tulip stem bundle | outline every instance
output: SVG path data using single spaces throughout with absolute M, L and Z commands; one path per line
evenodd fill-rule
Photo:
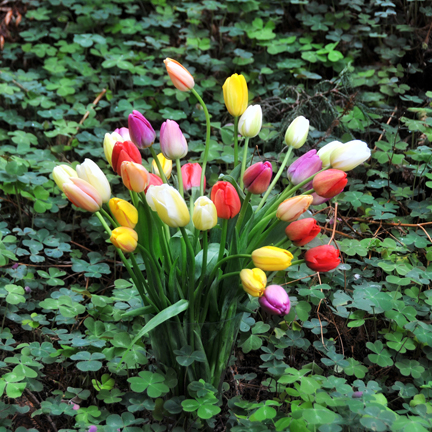
M 159 174 L 162 179 L 163 183 L 167 183 L 167 179 L 161 164 L 159 159 L 157 156 L 155 151 L 153 147 L 149 147 L 149 148 L 152 155 L 155 163 L 156 163 Z
M 178 180 L 180 196 L 181 194 L 182 198 L 184 198 L 184 194 L 183 185 L 181 168 L 180 159 L 176 159 L 177 174 Z
M 248 151 L 249 137 L 247 137 L 246 136 L 244 145 L 242 162 L 240 178 L 240 189 L 242 189 L 243 191 L 244 186 L 244 182 L 243 177 L 246 167 L 247 155 Z

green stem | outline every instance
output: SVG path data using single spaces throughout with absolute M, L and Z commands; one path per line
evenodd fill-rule
M 228 223 L 228 219 L 223 219 L 222 225 L 222 229 L 220 246 L 219 251 L 218 260 L 219 262 L 222 258 L 224 254 L 227 234 Z
M 244 185 L 243 177 L 246 167 L 247 152 L 248 152 L 249 137 L 246 137 L 245 140 L 243 152 L 242 164 L 240 178 L 240 189 L 244 190 L 243 189 Z
M 238 124 L 239 118 L 238 116 L 234 118 L 234 169 L 238 164 Z
M 260 230 L 268 224 L 268 222 L 276 216 L 276 211 L 273 211 L 273 212 L 266 216 L 253 228 L 249 234 L 249 238 L 253 238 L 253 236 L 259 232 L 261 232 Z
M 135 206 L 133 207 L 137 207 L 138 203 L 138 201 L 136 201 L 136 193 L 134 196 L 134 192 L 130 190 L 129 191 L 132 203 Z
M 110 216 L 109 213 L 102 208 L 100 210 L 105 217 L 110 221 L 112 225 L 116 228 L 120 226 L 115 220 L 115 219 Z
M 292 146 L 289 146 L 288 150 L 282 163 L 276 175 L 264 196 L 258 206 L 255 212 L 258 212 L 262 207 L 265 204 L 266 200 L 276 184 L 282 173 L 286 165 L 287 164 L 292 151 Z
M 205 276 L 207 264 L 208 243 L 208 236 L 207 231 L 203 231 L 203 258 L 202 265 L 201 278 L 203 278 Z
M 176 162 L 177 174 L 180 194 L 184 200 L 184 194 L 182 177 L 180 161 L 180 159 L 176 159 L 175 162 Z
M 220 281 L 224 279 L 232 276 L 239 275 L 241 271 L 235 271 L 237 272 L 233 272 L 225 274 L 222 275 L 219 280 Z
M 191 89 L 191 91 L 197 99 L 201 105 L 203 109 L 205 115 L 206 121 L 206 138 L 204 156 L 203 160 L 201 177 L 200 186 L 200 195 L 203 196 L 204 194 L 204 181 L 207 162 L 210 146 L 210 131 L 211 133 L 210 124 L 210 118 L 208 110 L 203 100 L 196 91 L 195 89 Z
M 244 200 L 242 206 L 236 225 L 236 227 L 239 231 L 241 229 L 241 225 L 243 220 L 246 213 L 247 207 L 252 195 L 252 193 L 248 191 Z
M 167 179 L 163 170 L 160 162 L 158 157 L 157 156 L 155 151 L 153 148 L 153 146 L 150 146 L 149 148 L 152 155 L 154 159 L 159 171 L 159 175 L 163 181 L 163 183 L 167 183 Z

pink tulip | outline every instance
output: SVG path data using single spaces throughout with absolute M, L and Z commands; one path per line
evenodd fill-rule
M 131 140 L 138 148 L 146 148 L 151 147 L 154 142 L 156 137 L 156 133 L 148 120 L 138 111 L 135 110 L 129 115 L 128 120 L 129 132 Z
M 272 167 L 271 163 L 267 161 L 268 162 L 259 162 L 252 165 L 244 171 L 243 179 L 246 190 L 251 193 L 259 195 L 265 192 L 268 188 L 271 180 L 272 174 Z
M 258 300 L 262 308 L 269 313 L 275 315 L 279 315 L 283 316 L 288 314 L 291 306 L 289 297 L 284 288 L 278 285 L 269 285 L 265 290 L 263 295 Z
M 290 166 L 287 171 L 287 177 L 293 185 L 297 185 L 313 175 L 322 169 L 322 164 L 321 160 L 317 154 L 317 150 L 311 150 L 299 158 L 293 163 Z
M 99 193 L 96 189 L 83 179 L 71 177 L 69 182 L 63 184 L 63 188 L 64 192 L 69 200 L 76 206 L 90 212 L 94 212 L 99 211 L 102 206 L 102 199 Z
M 170 120 L 166 120 L 162 125 L 160 131 L 160 141 L 161 151 L 166 159 L 173 160 L 180 159 L 186 155 L 188 151 L 188 148 L 186 140 L 178 124 L 174 121 Z

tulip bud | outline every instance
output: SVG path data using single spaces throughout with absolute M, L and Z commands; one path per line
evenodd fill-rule
M 243 180 L 244 184 L 247 191 L 253 194 L 261 194 L 265 192 L 268 188 L 271 180 L 272 174 L 272 166 L 270 162 L 266 161 L 267 162 L 259 162 L 252 165 L 244 171 Z
M 262 110 L 260 105 L 250 105 L 242 115 L 239 121 L 238 127 L 238 131 L 245 137 L 252 138 L 258 135 L 261 129 L 262 125 Z
M 302 246 L 308 243 L 314 239 L 320 232 L 320 228 L 317 224 L 316 220 L 312 218 L 306 218 L 291 223 L 291 224 L 286 227 L 285 232 L 288 238 L 292 241 L 295 246 Z
M 227 78 L 223 86 L 223 94 L 226 107 L 230 114 L 235 117 L 241 116 L 246 110 L 248 102 L 248 90 L 246 81 L 243 75 L 233 74 L 231 77 Z
M 80 165 L 76 165 L 76 170 L 79 178 L 83 179 L 92 185 L 99 193 L 102 199 L 102 203 L 107 203 L 111 196 L 111 190 L 110 185 L 105 175 L 96 163 L 90 159 L 86 158 L 84 162 Z
M 290 266 L 293 256 L 289 251 L 272 246 L 268 246 L 255 250 L 252 254 L 252 260 L 255 266 L 263 270 L 268 271 L 276 271 L 283 270 Z
M 339 256 L 339 250 L 333 246 L 329 245 L 324 245 L 309 249 L 306 253 L 304 258 L 308 267 L 313 270 L 319 272 L 327 272 L 336 268 L 341 263 Z
M 144 191 L 145 195 L 146 194 L 150 186 L 159 186 L 163 184 L 163 183 L 162 179 L 158 176 L 152 173 L 149 173 L 148 182 L 149 180 L 148 185 Z
M 176 189 L 166 184 L 159 186 L 150 186 L 146 195 L 147 202 L 153 211 L 157 212 L 158 215 L 162 221 L 172 228 L 184 227 L 190 222 L 190 215 L 186 204 L 184 200 Z
M 287 171 L 287 177 L 293 185 L 297 185 L 301 183 L 305 180 L 318 172 L 322 169 L 322 164 L 321 160 L 317 154 L 317 150 L 311 150 L 299 158 L 293 163 L 290 166 Z
M 156 137 L 156 133 L 148 120 L 138 111 L 134 110 L 128 117 L 129 135 L 130 133 L 131 141 L 139 148 L 147 148 L 151 146 L 154 142 Z
M 353 169 L 371 157 L 371 151 L 366 143 L 362 141 L 358 140 L 353 140 L 343 145 L 338 147 L 333 150 L 330 156 L 330 164 L 332 168 L 338 169 L 344 171 L 349 171 Z
M 116 128 L 114 131 L 114 133 L 116 133 L 120 135 L 123 139 L 123 141 L 131 141 L 129 130 L 128 128 L 123 127 L 121 128 Z
M 178 62 L 170 58 L 166 58 L 164 61 L 168 74 L 173 84 L 178 90 L 182 91 L 186 91 L 191 90 L 194 86 L 194 79 L 190 72 Z
M 300 195 L 288 199 L 282 202 L 279 206 L 277 210 L 276 217 L 281 220 L 285 222 L 291 222 L 297 219 L 300 215 L 304 213 L 312 203 L 313 199 L 310 195 Z
M 337 141 L 332 141 L 321 148 L 317 153 L 320 158 L 322 162 L 322 168 L 326 168 L 330 166 L 330 157 L 332 152 L 337 148 L 344 145 L 341 142 Z
M 126 188 L 137 193 L 143 192 L 148 186 L 149 182 L 149 174 L 147 170 L 140 164 L 133 162 L 128 161 L 124 161 L 121 165 L 121 174 L 122 180 Z
M 302 116 L 298 116 L 300 117 L 295 118 L 289 126 L 286 132 L 285 137 L 285 142 L 288 146 L 292 146 L 293 148 L 297 149 L 303 146 L 307 139 L 308 134 L 309 130 L 309 120 Z
M 104 152 L 106 159 L 108 162 L 111 167 L 112 165 L 112 155 L 114 146 L 116 142 L 123 142 L 124 140 L 122 136 L 116 132 L 110 133 L 112 134 L 106 133 L 105 135 L 103 145 Z
M 172 160 L 166 159 L 162 153 L 159 153 L 157 156 L 162 167 L 162 169 L 167 179 L 169 179 L 171 175 L 172 169 Z M 156 175 L 160 177 L 161 177 L 160 173 L 155 160 L 153 160 L 152 163 L 152 172 Z
M 342 192 L 348 182 L 347 178 L 347 174 L 343 171 L 335 169 L 330 169 L 316 175 L 313 181 L 313 188 L 318 195 L 324 198 L 332 198 Z
M 83 209 L 90 212 L 94 212 L 99 211 L 102 206 L 102 199 L 98 191 L 90 184 L 83 179 L 71 177 L 70 180 L 63 184 L 63 191 L 67 197 L 75 206 Z
M 215 205 L 217 210 L 217 214 L 219 218 L 225 219 L 229 219 L 233 218 L 240 212 L 241 206 L 240 200 L 236 190 L 229 182 L 219 181 L 213 187 L 211 193 L 211 199 Z
M 138 149 L 131 141 L 127 141 L 121 142 L 118 141 L 114 146 L 112 154 L 111 165 L 113 169 L 116 173 L 120 175 L 121 171 L 121 166 L 122 162 L 127 161 L 131 161 L 140 164 L 142 163 L 141 155 Z
M 162 124 L 160 132 L 160 144 L 162 153 L 165 158 L 172 160 L 181 159 L 187 154 L 188 150 L 188 146 L 185 138 L 179 126 L 176 122 L 171 120 L 167 120 Z
M 114 229 L 111 235 L 110 240 L 114 246 L 120 249 L 124 252 L 132 253 L 137 247 L 138 235 L 133 229 L 126 227 L 122 226 Z
M 205 231 L 213 228 L 217 223 L 217 211 L 215 206 L 213 202 L 209 198 L 202 196 L 197 199 L 194 204 L 194 210 L 192 220 L 195 228 L 201 231 Z
M 259 297 L 263 295 L 267 282 L 266 274 L 262 270 L 258 268 L 251 269 L 244 269 L 240 272 L 240 276 L 243 288 L 247 293 L 254 297 Z
M 181 171 L 183 182 L 184 190 L 188 191 L 194 187 L 200 187 L 202 168 L 198 163 L 186 163 L 181 167 Z M 204 191 L 206 188 L 206 179 L 204 176 Z
M 322 204 L 330 200 L 328 199 L 330 198 L 326 198 L 322 197 L 315 193 L 312 193 L 311 195 L 313 198 L 312 204 L 313 206 Z
M 63 184 L 69 181 L 71 177 L 75 178 L 79 177 L 74 169 L 67 165 L 61 165 L 54 168 L 52 173 L 53 177 L 54 180 L 57 185 L 62 191 L 63 193 Z
M 289 297 L 284 288 L 278 285 L 269 285 L 265 290 L 262 297 L 259 298 L 259 302 L 262 308 L 267 312 L 271 314 L 276 315 L 283 316 L 288 314 L 290 310 L 291 305 Z
M 136 225 L 138 221 L 138 212 L 136 208 L 131 204 L 123 199 L 117 198 L 112 198 L 109 202 L 109 207 L 111 212 L 117 221 L 121 226 L 126 227 L 133 229 Z

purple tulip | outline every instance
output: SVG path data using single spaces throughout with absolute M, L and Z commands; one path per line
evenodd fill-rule
M 361 398 L 363 394 L 363 392 L 361 391 L 357 391 L 352 394 L 352 398 Z
M 170 120 L 166 120 L 162 125 L 160 131 L 160 142 L 161 150 L 165 158 L 170 160 L 174 160 L 179 159 L 183 157 L 187 154 L 188 150 L 188 146 L 185 138 L 178 124 L 174 121 Z
M 316 150 L 311 150 L 299 158 L 293 163 L 290 166 L 287 171 L 287 176 L 292 184 L 297 185 L 316 173 L 322 169 L 322 162 L 318 155 Z
M 326 198 L 322 197 L 315 193 L 312 193 L 313 201 L 311 205 L 319 205 L 324 203 L 330 200 L 328 199 L 330 198 Z
M 16 263 L 12 265 L 12 269 L 14 269 L 14 270 L 18 268 L 20 266 L 18 265 L 20 264 Z
M 90 432 L 97 432 L 97 427 L 95 426 L 90 426 L 89 430 L 87 431 Z
M 259 298 L 259 302 L 262 308 L 269 313 L 275 315 L 279 315 L 283 316 L 288 314 L 291 306 L 289 297 L 284 288 L 278 285 L 269 285 L 265 290 L 263 296 Z
M 151 146 L 154 142 L 156 137 L 156 133 L 148 120 L 138 111 L 135 110 L 129 115 L 128 120 L 129 132 L 131 141 L 139 148 L 147 148 Z
M 123 128 L 118 128 L 113 131 L 117 133 L 126 141 L 131 141 L 129 130 L 128 128 L 122 127 Z
M 25 289 L 24 287 L 25 292 L 29 294 L 30 292 L 31 294 L 32 290 L 29 286 L 25 286 Z

